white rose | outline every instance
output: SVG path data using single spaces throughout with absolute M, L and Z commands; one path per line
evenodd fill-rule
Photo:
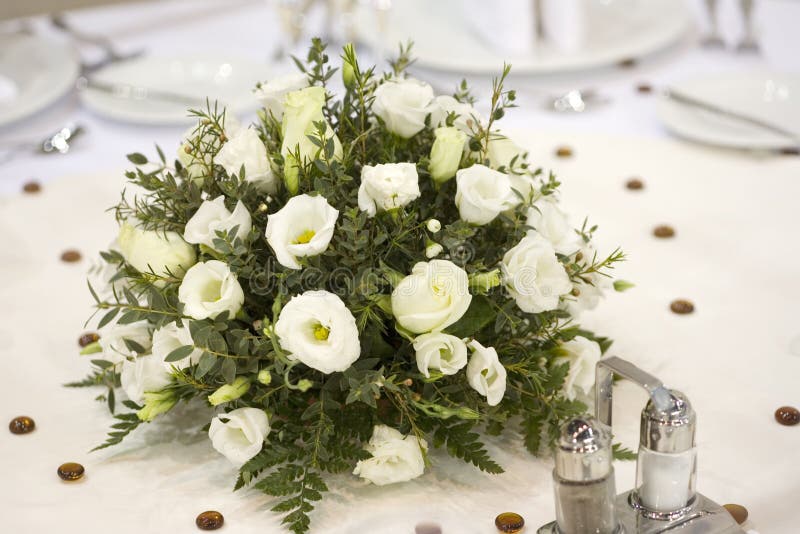
M 212 419 L 209 429 L 209 434 L 213 447 L 235 465 L 239 467 L 259 453 L 270 430 L 268 415 L 261 409 L 246 407 L 221 414 Z M 228 422 L 223 422 L 224 418 Z
M 249 128 L 240 131 L 223 144 L 216 157 L 215 162 L 223 167 L 228 175 L 238 175 L 244 166 L 244 180 L 253 183 L 260 191 L 274 193 L 277 188 L 277 180 L 272 171 L 265 144 L 260 138 L 256 130 Z
M 440 331 L 453 324 L 461 318 L 469 307 L 472 297 L 468 290 L 468 275 L 462 268 L 447 260 L 432 260 L 428 262 L 419 262 L 414 266 L 410 275 L 405 277 L 395 288 L 391 296 L 392 310 L 399 325 L 410 332 L 419 334 L 434 331 Z
M 269 215 L 265 233 L 267 241 L 272 248 L 279 263 L 285 267 L 292 269 L 300 269 L 301 265 L 296 258 L 319 255 L 326 250 L 332 238 L 338 216 L 338 211 L 330 205 L 324 197 L 303 194 L 292 198 L 276 213 Z
M 465 343 L 457 337 L 439 332 L 419 335 L 413 342 L 418 370 L 428 378 L 430 375 L 429 369 L 435 369 L 446 375 L 454 375 L 467 364 L 467 349 Z
M 178 290 L 179 301 L 184 304 L 184 313 L 192 318 L 200 320 L 208 318 L 214 318 L 225 311 L 229 312 L 229 317 L 234 317 L 241 308 L 244 301 L 244 293 L 237 279 L 226 263 L 216 260 L 198 263 L 187 271 Z
M 212 164 L 214 155 L 218 152 L 223 142 L 217 135 L 208 130 L 200 139 L 200 126 L 193 126 L 182 135 L 182 143 L 177 152 L 177 159 L 187 171 L 189 178 L 198 179 L 206 176 Z M 241 124 L 235 116 L 225 113 L 222 121 L 223 130 L 226 137 L 231 139 L 241 128 Z
M 358 359 L 361 350 L 355 318 L 339 297 L 326 291 L 306 291 L 301 295 L 295 296 L 283 307 L 275 324 L 275 330 L 282 348 L 290 353 L 290 359 L 295 359 L 314 369 L 326 374 L 345 371 Z
M 563 388 L 565 394 L 570 400 L 574 400 L 579 393 L 587 396 L 591 393 L 595 383 L 595 370 L 597 362 L 601 359 L 601 350 L 599 344 L 584 337 L 578 336 L 571 340 L 561 344 L 560 348 L 565 354 L 554 359 L 554 364 L 563 364 L 568 363 L 570 367 Z
M 137 356 L 137 352 L 128 347 L 125 342 L 126 339 L 137 344 L 143 349 L 143 353 L 149 351 L 152 345 L 152 341 L 150 325 L 147 321 L 138 321 L 133 323 L 123 324 L 116 323 L 104 326 L 99 332 L 100 338 L 98 342 L 102 350 L 104 359 L 117 365 L 127 358 Z
M 358 204 L 360 209 L 372 217 L 379 211 L 386 211 L 404 206 L 420 197 L 420 192 L 416 167 L 414 163 L 388 163 L 390 164 L 366 165 L 361 170 L 361 182 L 358 192 Z
M 141 273 L 153 272 L 159 276 L 182 276 L 186 270 L 196 263 L 196 254 L 193 246 L 185 242 L 181 236 L 175 232 L 169 231 L 165 232 L 145 230 L 134 226 L 126 221 L 121 225 L 118 237 L 119 250 L 126 262 Z
M 291 74 L 262 83 L 258 84 L 254 91 L 254 95 L 259 102 L 265 109 L 266 112 L 272 114 L 276 120 L 281 121 L 284 111 L 285 98 L 288 93 L 302 89 L 308 86 L 307 75 L 300 73 Z
M 201 349 L 195 349 L 187 356 L 180 360 L 172 362 L 164 362 L 165 358 L 172 352 L 180 347 L 194 344 L 189 327 L 188 322 L 184 319 L 182 327 L 179 327 L 176 322 L 169 323 L 161 327 L 153 332 L 152 341 L 152 354 L 168 369 L 172 366 L 182 369 L 198 363 L 202 354 Z
M 425 254 L 428 259 L 431 259 L 436 257 L 443 252 L 443 245 L 433 242 L 426 246 Z
M 385 425 L 375 425 L 371 439 L 364 449 L 371 453 L 372 458 L 359 461 L 352 473 L 379 486 L 408 481 L 418 477 L 424 473 L 425 465 L 423 451 L 427 451 L 428 445 L 425 440 L 419 440 L 414 436 L 404 436 L 398 431 Z
M 482 123 L 482 118 L 474 107 L 467 103 L 460 102 L 453 97 L 448 95 L 443 95 L 435 97 L 431 113 L 431 126 L 446 126 L 446 121 L 447 117 L 451 112 L 457 115 L 452 125 L 465 134 L 471 134 L 477 124 Z
M 515 247 L 506 252 L 501 263 L 504 283 L 509 293 L 515 300 L 521 310 L 530 313 L 536 313 L 556 309 L 561 295 L 571 292 L 572 285 L 564 266 L 559 262 L 552 245 L 540 236 L 525 236 Z
M 437 219 L 430 219 L 426 222 L 426 226 L 429 232 L 435 233 L 439 232 L 441 229 L 441 222 Z
M 220 231 L 226 234 L 234 228 L 239 227 L 235 236 L 245 241 L 252 227 L 251 215 L 242 202 L 238 201 L 232 213 L 225 207 L 224 196 L 220 196 L 212 201 L 205 200 L 186 224 L 183 238 L 189 243 L 205 245 L 215 250 L 214 239 L 218 239 L 216 232 Z
M 408 78 L 390 80 L 383 83 L 375 91 L 374 96 L 373 111 L 384 123 L 387 130 L 403 138 L 411 138 L 424 128 L 426 116 L 432 111 L 431 105 L 434 95 L 433 89 L 428 84 L 415 79 Z
M 323 87 L 315 86 L 288 93 L 285 99 L 285 109 L 282 122 L 282 132 L 283 140 L 281 148 L 281 153 L 284 158 L 284 173 L 287 187 L 292 194 L 296 194 L 298 187 L 298 166 L 307 160 L 314 160 L 321 149 L 308 136 L 317 137 L 318 133 L 315 123 L 326 122 L 325 140 L 333 138 L 334 144 L 334 159 L 339 160 L 342 156 L 342 147 L 331 126 L 327 122 L 323 113 L 323 109 L 326 99 L 326 93 Z M 296 161 L 294 155 L 299 150 L 300 161 Z
M 535 229 L 530 231 L 530 235 L 539 235 L 551 243 L 555 251 L 561 254 L 570 255 L 576 252 L 580 247 L 580 238 L 568 221 L 566 214 L 559 208 L 556 201 L 550 198 L 545 198 L 535 203 L 528 211 L 526 224 Z
M 434 130 L 435 139 L 431 148 L 430 157 L 429 170 L 432 179 L 438 183 L 448 180 L 454 176 L 460 165 L 462 157 L 468 136 L 454 127 L 439 127 Z
M 520 165 L 526 161 L 527 151 L 522 148 L 509 138 L 501 135 L 500 136 L 491 138 L 488 144 L 487 154 L 491 167 L 497 169 L 501 167 L 505 167 L 507 172 L 512 166 L 512 161 L 514 162 L 513 169 L 519 169 Z
M 473 352 L 468 363 L 466 373 L 470 386 L 482 395 L 486 396 L 488 406 L 495 406 L 501 402 L 506 390 L 507 371 L 500 362 L 496 350 L 492 347 L 484 347 L 478 342 L 474 340 L 469 343 L 469 347 Z
M 513 192 L 508 175 L 479 164 L 475 164 L 468 168 L 459 170 L 456 174 L 457 188 L 455 199 L 462 220 L 477 225 L 483 225 L 492 221 L 502 212 L 509 210 L 520 203 L 520 198 Z
M 123 360 L 120 377 L 121 385 L 130 400 L 138 404 L 143 404 L 145 392 L 158 392 L 168 386 L 172 380 L 171 374 L 165 368 L 161 360 L 153 355 L 138 356 L 134 361 Z

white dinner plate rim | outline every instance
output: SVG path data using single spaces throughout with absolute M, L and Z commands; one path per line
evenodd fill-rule
M 102 97 L 96 98 L 97 91 L 89 89 L 78 92 L 82 102 L 90 111 L 102 117 L 124 123 L 151 126 L 190 125 L 196 120 L 187 113 L 192 106 L 184 106 L 180 112 L 176 104 L 175 110 L 154 115 L 141 113 L 123 106 L 108 105 L 111 100 Z M 131 61 L 136 61 L 136 66 L 156 61 L 159 65 L 176 61 L 186 63 L 196 62 L 215 63 L 229 63 L 234 65 L 242 65 L 247 72 L 262 70 L 265 78 L 269 70 L 269 66 L 245 57 L 224 57 L 220 55 L 186 54 L 175 54 L 162 56 L 145 56 Z M 243 115 L 255 109 L 258 103 L 253 95 L 246 101 L 228 103 L 227 109 L 238 115 Z M 120 69 L 130 68 L 130 64 L 117 63 L 95 73 L 103 78 L 112 75 Z M 257 80 L 252 80 L 254 85 Z
M 693 28 L 693 21 L 690 11 L 684 3 L 671 0 L 660 0 L 672 8 L 666 11 L 673 19 L 661 21 L 657 32 L 640 41 L 610 48 L 586 50 L 579 54 L 566 54 L 557 61 L 552 60 L 542 63 L 532 58 L 527 59 L 518 57 L 507 59 L 516 74 L 539 75 L 559 74 L 599 68 L 651 55 L 681 41 L 682 38 L 690 34 Z M 452 57 L 442 58 L 434 54 L 427 54 L 417 46 L 414 56 L 417 66 L 438 71 L 476 75 L 495 74 L 503 63 L 505 56 L 499 51 L 491 61 L 479 63 L 472 59 L 454 61 Z M 374 31 L 361 36 L 375 47 L 378 37 Z M 404 0 L 404 2 L 423 2 L 427 0 Z M 384 46 L 393 46 L 397 43 L 383 43 Z
M 64 67 L 63 76 L 57 77 L 48 69 L 44 75 L 50 77 L 43 90 L 36 93 L 25 92 L 19 98 L 15 99 L 15 105 L 9 108 L 4 112 L 0 109 L 0 127 L 8 125 L 30 116 L 48 107 L 75 87 L 75 83 L 80 73 L 80 57 L 75 47 L 68 43 L 60 42 L 43 36 L 19 34 L 20 39 L 28 39 L 47 49 L 49 54 L 61 54 Z
M 753 133 L 750 138 L 736 142 L 715 134 L 713 129 L 699 129 L 694 127 L 692 123 L 681 119 L 682 114 L 691 111 L 684 105 L 673 101 L 662 93 L 656 100 L 656 112 L 659 119 L 668 131 L 674 135 L 685 140 L 713 147 L 753 150 L 780 150 L 790 146 L 792 142 L 775 134 L 759 130 L 756 126 L 752 127 Z M 736 73 L 714 74 L 688 79 L 671 85 L 677 90 L 681 90 L 687 87 L 695 88 L 702 84 L 709 83 L 726 83 L 730 87 L 735 88 L 738 82 L 747 81 L 775 79 L 790 83 L 800 90 L 800 74 L 796 74 L 781 72 L 760 71 L 753 73 Z M 800 96 L 797 101 L 800 107 Z

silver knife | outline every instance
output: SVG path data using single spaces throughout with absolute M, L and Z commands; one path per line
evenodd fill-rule
M 795 150 L 800 146 L 800 135 L 797 133 L 762 119 L 722 107 L 716 104 L 699 99 L 688 95 L 671 88 L 664 90 L 664 96 L 676 102 L 703 110 L 721 116 L 733 119 L 762 129 L 779 135 L 791 141 Z
M 107 82 L 83 76 L 78 79 L 76 84 L 79 90 L 93 90 L 102 92 L 123 100 L 140 101 L 146 101 L 146 100 L 167 102 L 190 106 L 201 106 L 205 104 L 204 100 L 189 95 L 128 84 L 123 84 Z

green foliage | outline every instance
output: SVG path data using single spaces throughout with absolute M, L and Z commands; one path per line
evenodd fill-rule
M 462 220 L 455 202 L 456 180 L 433 184 L 427 168 L 434 137 L 430 115 L 423 130 L 408 140 L 391 133 L 373 110 L 376 89 L 392 77 L 402 77 L 413 62 L 409 43 L 391 63 L 391 73 L 381 74 L 360 64 L 351 45 L 342 51 L 346 89 L 340 99 L 329 93 L 323 109 L 324 122 L 315 123 L 309 137 L 317 156 L 302 161 L 299 151 L 288 151 L 299 164 L 294 192 L 284 184 L 268 194 L 249 181 L 245 167 L 230 175 L 214 159 L 228 139 L 226 111 L 213 102 L 191 112 L 198 125 L 182 142 L 178 161 L 168 161 L 159 148 L 157 162 L 138 152 L 127 156 L 134 168 L 126 174 L 131 186 L 113 209 L 119 222 L 135 218 L 144 229 L 181 234 L 204 200 L 222 196 L 229 211 L 240 201 L 251 215 L 253 229 L 241 238 L 236 228 L 215 234 L 212 247 L 197 246 L 198 261 L 219 260 L 230 266 L 245 294 L 240 313 L 196 321 L 186 315 L 178 296 L 182 273 L 139 272 L 117 251 L 102 252 L 103 260 L 115 268 L 111 293 L 88 286 L 97 309 L 98 327 L 146 321 L 152 331 L 169 324 L 188 325 L 192 338 L 166 355 L 164 363 L 171 365 L 172 381 L 165 391 L 169 403 L 194 400 L 205 403 L 210 393 L 242 376 L 251 384 L 242 396 L 219 406 L 225 411 L 248 406 L 268 413 L 272 430 L 263 449 L 240 469 L 234 489 L 251 488 L 276 498 L 274 509 L 293 533 L 308 532 L 313 508 L 327 490 L 324 474 L 352 472 L 356 463 L 371 456 L 364 449 L 375 425 L 384 424 L 418 437 L 487 473 L 502 473 L 483 442 L 509 429 L 520 432 L 529 451 L 536 455 L 553 442 L 560 424 L 587 409 L 582 403 L 567 399 L 561 391 L 570 367 L 555 362 L 561 344 L 579 335 L 596 340 L 605 352 L 610 341 L 579 328 L 565 307 L 539 313 L 524 313 L 501 283 L 473 285 L 471 307 L 445 332 L 495 348 L 508 374 L 506 394 L 499 404 L 491 407 L 469 384 L 464 373 L 423 375 L 417 367 L 411 335 L 396 326 L 391 305 L 391 292 L 418 262 L 427 261 L 425 250 L 431 242 L 443 246 L 441 257 L 461 266 L 473 281 L 489 272 L 501 275 L 502 256 L 528 233 L 527 211 L 543 198 L 557 194 L 558 180 L 517 156 L 500 170 L 531 184 L 533 193 L 486 225 L 474 226 Z M 289 298 L 309 290 L 326 290 L 339 296 L 356 319 L 362 356 L 345 372 L 321 374 L 286 355 L 274 331 L 274 323 Z M 333 237 L 325 253 L 300 259 L 303 269 L 290 269 L 279 264 L 263 233 L 268 219 L 298 193 L 322 195 L 339 213 Z M 366 164 L 416 162 L 421 198 L 404 207 L 370 217 L 357 207 L 361 170 Z M 460 167 L 489 163 L 489 144 L 500 136 L 496 124 L 515 105 L 516 93 L 504 87 L 511 68 L 506 65 L 493 85 L 487 122 L 472 121 Z M 618 250 L 607 256 L 586 258 L 581 252 L 557 256 L 576 288 L 596 284 L 624 255 Z M 284 179 L 283 124 L 271 113 L 261 111 L 256 127 L 276 177 Z M 337 69 L 331 66 L 326 45 L 316 38 L 305 58 L 294 60 L 311 85 L 327 87 Z M 114 389 L 119 386 L 119 366 L 98 356 L 90 375 L 68 387 L 104 386 L 111 413 L 115 408 Z M 102 449 L 119 443 L 142 423 L 135 412 L 143 408 L 125 400 L 131 413 L 119 414 Z M 452 96 L 462 103 L 475 102 L 465 81 Z M 588 245 L 597 227 L 585 223 L 576 235 Z M 148 350 L 134 339 L 122 340 L 127 350 L 144 355 Z M 326 121 L 342 144 L 342 158 L 338 158 Z M 442 222 L 439 232 L 427 230 L 430 218 Z M 201 355 L 189 365 L 177 365 L 196 351 Z M 449 114 L 447 124 L 454 124 L 456 114 Z

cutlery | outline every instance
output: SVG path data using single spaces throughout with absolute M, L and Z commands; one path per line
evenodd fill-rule
M 76 85 L 79 91 L 93 90 L 105 93 L 122 100 L 139 101 L 147 101 L 145 100 L 166 102 L 189 106 L 201 106 L 206 103 L 203 99 L 189 95 L 163 90 L 128 84 L 107 82 L 83 76 L 78 79 Z
M 790 146 L 778 150 L 782 153 L 790 153 L 800 148 L 800 135 L 797 133 L 765 120 L 743 113 L 722 107 L 714 103 L 699 99 L 670 88 L 664 91 L 664 96 L 675 102 L 706 111 L 719 116 L 729 118 L 773 133 L 785 138 L 793 144 Z
M 55 13 L 50 16 L 50 21 L 52 25 L 70 35 L 78 41 L 93 45 L 99 48 L 103 51 L 105 57 L 101 60 L 92 64 L 83 64 L 83 72 L 91 72 L 112 63 L 133 59 L 140 56 L 144 53 L 144 49 L 140 49 L 126 53 L 119 52 L 110 39 L 105 36 L 86 33 L 75 28 L 67 21 L 63 13 Z
M 70 122 L 39 141 L 28 141 L 18 142 L 0 147 L 0 164 L 8 162 L 16 156 L 22 153 L 49 154 L 65 154 L 69 152 L 72 146 L 73 140 L 86 130 L 80 125 Z
M 719 29 L 717 13 L 718 11 L 718 0 L 705 0 L 705 6 L 709 21 L 709 33 L 705 36 L 701 42 L 702 46 L 708 48 L 722 48 L 726 45 L 720 34 Z
M 738 52 L 753 53 L 760 53 L 760 47 L 758 42 L 754 25 L 753 15 L 755 4 L 755 0 L 740 0 L 739 5 L 743 21 L 744 31 L 744 35 L 738 44 L 736 49 Z

